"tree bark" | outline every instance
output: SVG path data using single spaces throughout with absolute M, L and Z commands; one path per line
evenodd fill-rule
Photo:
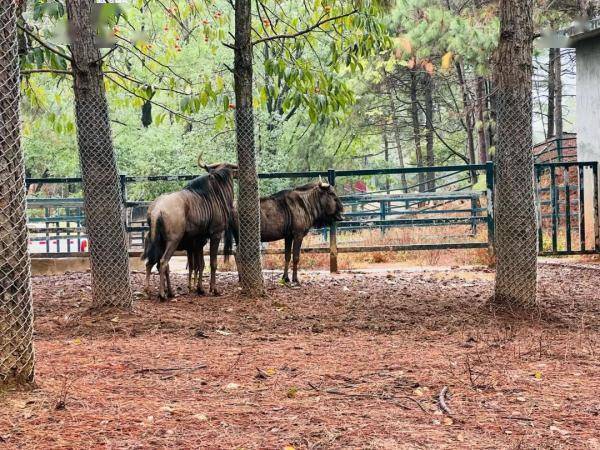
M 388 80 L 388 95 L 390 104 L 390 108 L 394 139 L 396 146 L 398 156 L 399 166 L 401 168 L 405 168 L 404 158 L 401 140 L 400 127 L 398 120 L 395 101 L 395 92 L 392 85 L 391 80 Z M 408 187 L 407 178 L 405 173 L 401 173 L 400 177 L 401 179 L 401 187 L 404 193 L 408 192 Z
M 421 144 L 419 112 L 418 97 L 418 80 L 416 71 L 411 71 L 410 97 L 411 99 L 411 112 L 413 131 L 413 135 L 417 167 L 423 167 L 423 157 Z M 418 172 L 418 188 L 420 192 L 424 192 L 426 187 L 425 184 L 425 178 L 423 172 Z
M 464 124 L 467 140 L 467 147 L 470 164 L 476 164 L 476 154 L 474 140 L 474 120 L 464 75 L 463 67 L 461 62 L 457 62 L 456 67 L 463 103 Z M 472 171 L 470 173 L 471 183 L 474 184 L 477 182 L 477 176 L 476 172 Z
M 554 109 L 555 111 L 555 71 L 556 49 L 550 47 L 549 51 L 548 70 L 548 94 L 547 127 L 547 134 L 546 138 L 548 139 L 552 138 L 555 134 L 554 128 L 555 124 Z
M 0 178 L 2 182 L 0 186 L 0 391 L 4 387 L 16 384 L 27 384 L 33 382 L 34 373 L 33 326 L 33 309 L 31 296 L 30 263 L 28 248 L 24 159 L 21 147 L 20 112 L 19 108 L 20 94 L 20 79 L 16 22 L 17 18 L 16 4 L 12 1 L 0 2 Z
M 495 211 L 497 268 L 494 302 L 512 309 L 537 306 L 536 293 L 537 269 L 537 238 L 536 215 L 534 200 L 534 180 L 532 138 L 532 110 L 533 0 L 500 0 L 501 29 L 495 64 L 495 76 L 497 119 L 497 137 Z
M 476 111 L 478 124 L 477 128 L 478 142 L 479 160 L 481 164 L 485 164 L 488 159 L 488 149 L 486 133 L 486 126 L 485 113 L 487 102 L 485 92 L 485 79 L 480 75 L 477 79 L 476 89 L 477 103 L 477 107 Z
M 238 163 L 238 202 L 239 224 L 239 238 L 236 262 L 237 263 L 242 289 L 246 295 L 255 296 L 264 294 L 264 283 L 262 274 L 260 236 L 260 212 L 258 182 L 254 136 L 253 91 L 253 50 L 251 40 L 251 0 L 235 0 L 235 45 L 234 68 L 234 85 L 236 100 L 236 132 Z
M 431 75 L 427 74 L 424 77 L 425 110 L 426 122 L 426 164 L 429 168 L 435 166 L 434 141 L 434 126 L 433 122 L 434 114 L 433 89 L 433 79 Z M 435 192 L 435 178 L 436 174 L 433 172 L 427 172 L 426 176 L 427 182 L 427 191 L 431 192 Z
M 115 154 L 113 146 L 99 49 L 95 46 L 95 28 L 92 22 L 92 13 L 96 2 L 92 0 L 74 0 L 66 2 L 73 63 L 74 93 L 79 154 L 85 202 L 86 229 L 89 237 L 93 304 L 97 307 L 113 306 L 131 308 L 132 300 L 128 252 L 124 220 L 123 207 Z

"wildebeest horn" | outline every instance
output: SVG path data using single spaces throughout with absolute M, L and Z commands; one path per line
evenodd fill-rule
M 203 162 L 202 157 L 203 153 L 201 152 L 198 157 L 197 163 L 199 167 L 199 168 L 209 171 L 209 166 Z
M 320 174 L 319 176 L 319 186 L 322 187 L 329 187 L 329 183 L 325 182 L 324 183 Z

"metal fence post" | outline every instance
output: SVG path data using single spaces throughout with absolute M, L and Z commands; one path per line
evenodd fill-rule
M 338 261 L 337 232 L 337 225 L 335 222 L 330 225 L 330 247 L 330 273 L 338 273 Z M 328 183 L 333 187 L 335 187 L 336 179 L 335 169 L 328 169 Z
M 487 208 L 487 219 L 488 235 L 489 253 L 492 258 L 494 257 L 494 235 L 495 231 L 494 220 L 494 164 L 491 160 L 486 163 L 486 186 Z

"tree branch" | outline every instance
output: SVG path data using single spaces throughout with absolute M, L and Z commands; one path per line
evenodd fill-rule
M 38 43 L 43 47 L 61 57 L 71 62 L 73 62 L 72 58 L 67 55 L 63 53 L 59 50 L 46 43 L 33 33 L 26 28 L 18 24 L 17 23 L 17 27 Z
M 27 75 L 39 73 L 48 73 L 55 74 L 68 75 L 72 75 L 72 71 L 65 70 L 51 69 L 28 69 L 26 70 L 22 70 L 20 71 L 21 75 Z
M 276 35 L 264 37 L 252 42 L 253 46 L 257 44 L 274 40 L 285 39 L 292 39 L 303 35 L 309 33 L 314 30 L 326 23 L 344 18 L 352 15 L 357 13 L 359 11 L 356 9 L 347 13 L 325 19 L 321 19 L 311 26 L 303 30 L 299 31 L 295 33 Z

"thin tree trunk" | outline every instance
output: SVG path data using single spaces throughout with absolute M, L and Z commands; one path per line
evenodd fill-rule
M 90 244 L 93 302 L 95 306 L 107 306 L 130 307 L 132 303 L 129 263 L 121 193 L 115 155 L 113 146 L 99 49 L 95 45 L 95 28 L 92 22 L 92 10 L 97 2 L 93 0 L 73 0 L 66 2 L 66 6 L 70 30 L 77 130 L 79 153 L 85 200 L 86 229 L 89 237 Z
M 560 49 L 556 50 L 554 67 L 555 71 L 555 106 L 554 110 L 555 128 L 556 135 L 558 139 L 562 139 L 563 135 L 563 110 L 562 106 L 563 94 L 562 71 L 562 57 Z
M 555 71 L 556 49 L 550 47 L 549 51 L 548 68 L 548 98 L 547 121 L 547 134 L 546 138 L 549 139 L 553 137 L 555 133 L 554 129 L 555 123 L 555 118 L 554 114 L 555 106 Z
M 395 101 L 395 94 L 392 83 L 388 79 L 388 93 L 390 104 L 391 115 L 394 138 L 396 145 L 397 152 L 398 156 L 399 166 L 401 168 L 405 168 L 404 158 L 401 141 L 400 126 L 398 120 Z M 408 187 L 407 178 L 405 173 L 401 173 L 400 177 L 401 179 L 401 187 L 404 193 L 408 192 Z
M 501 23 L 500 38 L 495 65 L 496 106 L 498 115 L 497 132 L 495 209 L 496 234 L 495 238 L 497 265 L 494 301 L 510 309 L 527 308 L 537 305 L 536 294 L 537 268 L 537 233 L 534 197 L 534 173 L 532 143 L 533 0 L 500 0 L 500 19 Z
M 382 135 L 384 147 L 384 159 L 386 163 L 386 168 L 388 167 L 389 161 L 389 143 L 386 130 L 384 129 Z M 386 193 L 389 194 L 390 192 L 390 182 L 389 175 L 386 175 L 385 183 L 386 189 Z
M 33 312 L 30 277 L 30 260 L 28 251 L 24 157 L 21 148 L 20 112 L 19 108 L 20 94 L 20 82 L 17 33 L 16 22 L 17 18 L 16 3 L 12 1 L 2 1 L 0 5 L 0 178 L 2 182 L 0 186 L 0 393 L 4 387 L 16 384 L 27 384 L 32 382 L 34 377 L 33 326 Z
M 410 87 L 411 107 L 411 112 L 413 131 L 413 135 L 417 167 L 423 167 L 423 157 L 421 143 L 419 114 L 418 97 L 418 80 L 416 71 L 411 71 L 411 83 Z M 424 173 L 422 172 L 418 172 L 418 188 L 420 192 L 424 192 L 426 187 Z
M 485 81 L 483 77 L 479 76 L 477 79 L 476 89 L 477 103 L 477 107 L 476 111 L 478 124 L 477 129 L 478 140 L 479 160 L 481 164 L 485 164 L 488 159 L 488 150 L 486 133 L 485 116 L 486 102 L 487 104 L 485 93 Z
M 426 164 L 429 168 L 435 166 L 434 141 L 434 126 L 433 121 L 434 113 L 433 90 L 433 78 L 427 73 L 424 78 L 425 107 L 426 125 Z M 435 192 L 435 178 L 436 174 L 433 172 L 428 172 L 426 177 L 427 179 L 427 191 L 431 192 Z
M 467 140 L 467 147 L 469 158 L 469 164 L 476 164 L 476 154 L 474 142 L 474 124 L 473 115 L 465 80 L 462 64 L 461 62 L 457 62 L 456 67 L 463 103 L 464 124 Z M 477 182 L 477 176 L 476 172 L 472 171 L 470 173 L 471 183 L 474 184 Z
M 487 125 L 486 129 L 487 143 L 488 149 L 490 149 L 496 145 L 496 140 L 494 132 L 494 128 L 493 124 L 495 123 L 497 118 L 496 99 L 496 93 L 492 90 L 494 89 L 492 80 L 487 80 L 485 84 L 486 92 L 486 96 L 488 100 L 487 119 Z
M 236 100 L 236 134 L 239 175 L 238 190 L 239 233 L 238 251 L 236 260 L 243 292 L 249 296 L 264 295 L 264 283 L 262 274 L 260 236 L 260 213 L 257 169 L 254 136 L 253 94 L 252 88 L 253 76 L 253 52 L 251 40 L 251 0 L 235 0 L 235 46 L 234 69 L 234 85 Z

